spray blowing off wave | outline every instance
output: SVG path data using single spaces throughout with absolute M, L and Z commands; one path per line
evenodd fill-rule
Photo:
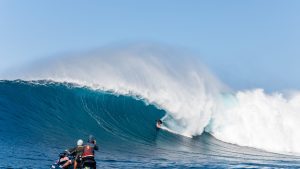
M 299 93 L 288 99 L 279 94 L 268 95 L 261 90 L 245 91 L 229 94 L 221 83 L 193 57 L 180 53 L 176 51 L 160 47 L 148 45 L 138 45 L 121 48 L 113 48 L 70 57 L 65 57 L 54 59 L 24 72 L 26 73 L 10 76 L 10 78 L 20 78 L 24 80 L 39 80 L 46 79 L 61 82 L 70 82 L 90 87 L 107 91 L 112 91 L 116 93 L 141 97 L 151 104 L 157 105 L 168 113 L 164 123 L 172 130 L 187 136 L 192 136 L 199 135 L 205 130 L 209 132 L 221 140 L 240 145 L 254 147 L 274 152 L 285 152 L 300 153 L 300 145 L 296 144 L 300 142 L 300 135 L 298 131 L 300 118 Z
M 37 80 L 46 79 L 61 82 L 65 81 L 79 84 L 99 89 L 113 91 L 120 94 L 140 96 L 148 102 L 166 110 L 171 115 L 173 120 L 166 122 L 176 130 L 187 135 L 197 135 L 202 133 L 204 128 L 208 123 L 214 108 L 214 97 L 219 91 L 219 83 L 204 67 L 197 63 L 195 59 L 171 52 L 162 48 L 155 48 L 152 46 L 142 46 L 138 46 L 98 51 L 87 54 L 70 57 L 65 57 L 53 60 L 44 64 L 39 64 L 39 67 L 31 70 L 26 74 L 16 77 L 25 80 Z

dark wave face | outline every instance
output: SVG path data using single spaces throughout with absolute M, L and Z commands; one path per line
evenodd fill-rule
M 155 120 L 163 117 L 166 112 L 135 98 L 128 96 L 117 95 L 108 92 L 98 91 L 68 83 L 58 83 L 47 81 L 0 81 L 0 160 L 0 168 L 48 168 L 60 152 L 75 145 L 78 138 L 86 140 L 89 134 L 94 135 L 100 148 L 96 155 L 97 165 L 101 168 L 177 168 L 194 167 L 217 168 L 243 168 L 250 167 L 257 168 L 268 167 L 275 168 L 300 167 L 299 158 L 295 156 L 291 156 L 268 153 L 260 150 L 224 143 L 205 133 L 197 137 L 189 138 L 155 129 Z

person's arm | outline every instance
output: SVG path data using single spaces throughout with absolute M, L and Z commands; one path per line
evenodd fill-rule
M 94 150 L 99 150 L 99 148 L 96 143 L 96 140 L 94 140 Z
M 96 141 L 94 145 L 94 150 L 99 150 L 99 148 L 96 144 Z
M 71 148 L 66 151 L 68 151 L 70 155 L 74 155 L 76 152 L 76 147 L 72 148 Z

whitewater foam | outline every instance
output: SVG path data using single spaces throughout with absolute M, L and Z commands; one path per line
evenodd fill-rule
M 296 93 L 289 97 L 284 97 L 282 93 L 267 94 L 261 89 L 253 89 L 255 90 L 240 91 L 230 97 L 227 96 L 224 98 L 227 102 L 224 107 L 213 114 L 208 130 L 212 134 L 216 137 L 224 141 L 240 145 L 258 148 L 273 152 L 284 153 L 300 153 L 300 147 L 299 143 L 300 139 L 300 132 L 298 131 L 300 127 L 300 95 Z

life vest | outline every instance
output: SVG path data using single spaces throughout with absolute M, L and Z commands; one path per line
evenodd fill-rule
M 90 145 L 85 145 L 83 150 L 82 157 L 82 158 L 87 157 L 94 157 L 94 147 Z

